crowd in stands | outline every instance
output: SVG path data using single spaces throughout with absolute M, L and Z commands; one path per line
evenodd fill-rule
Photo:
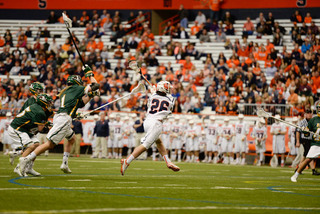
M 173 86 L 173 96 L 177 98 L 174 112 L 189 112 L 200 113 L 204 106 L 210 107 L 218 114 L 239 114 L 239 103 L 260 104 L 291 104 L 290 115 L 299 115 L 312 105 L 318 98 L 320 91 L 320 53 L 319 28 L 312 19 L 312 15 L 308 13 L 304 16 L 297 11 L 291 16 L 292 26 L 291 31 L 288 31 L 276 21 L 271 12 L 266 16 L 261 12 L 257 18 L 248 16 L 243 26 L 243 37 L 232 42 L 228 37 L 235 34 L 234 26 L 236 18 L 227 11 L 221 20 L 212 20 L 206 17 L 204 13 L 199 12 L 195 20 L 188 20 L 188 12 L 183 7 L 178 11 L 181 21 L 176 24 L 168 22 L 163 34 L 170 35 L 170 41 L 165 43 L 161 39 L 156 39 L 150 28 L 150 24 L 142 10 L 136 15 L 131 11 L 129 20 L 123 20 L 118 10 L 112 15 L 106 9 L 100 14 L 94 10 L 91 15 L 84 10 L 81 17 L 70 17 L 73 22 L 73 27 L 85 27 L 84 39 L 79 40 L 75 32 L 71 35 L 75 40 L 85 62 L 93 68 L 97 80 L 101 86 L 101 95 L 109 97 L 105 99 L 97 97 L 91 101 L 87 108 L 92 109 L 104 103 L 112 101 L 125 92 L 129 92 L 138 83 L 130 78 L 127 66 L 129 60 L 135 59 L 141 67 L 142 73 L 154 84 L 163 79 L 171 82 Z M 54 37 L 50 43 L 47 38 L 52 37 L 47 27 L 39 28 L 37 32 L 32 32 L 29 27 L 13 33 L 8 29 L 4 35 L 0 37 L 0 45 L 3 50 L 0 54 L 0 75 L 8 75 L 8 78 L 2 79 L 0 85 L 0 109 L 20 108 L 28 96 L 28 88 L 33 81 L 39 81 L 45 85 L 46 92 L 52 95 L 55 100 L 55 108 L 59 106 L 58 94 L 66 85 L 67 77 L 71 74 L 77 74 L 83 76 L 82 65 L 69 36 L 63 45 L 58 45 Z M 232 56 L 227 59 L 222 51 L 217 59 L 213 58 L 211 53 L 196 50 L 196 44 L 189 42 L 185 45 L 178 39 L 189 39 L 192 35 L 198 38 L 199 43 L 219 42 L 224 44 L 225 50 L 232 50 Z M 107 108 L 111 110 L 121 110 L 125 108 L 135 111 L 146 111 L 147 96 L 138 94 L 129 99 L 127 103 L 116 103 Z M 16 75 L 30 75 L 35 70 L 40 74 L 27 81 L 16 84 L 10 77 Z M 173 69 L 171 62 L 159 63 L 157 57 L 162 55 L 171 56 L 180 64 L 179 69 Z M 274 39 L 267 39 L 265 43 L 254 43 L 247 38 L 253 34 L 258 38 L 268 35 L 272 35 Z M 102 40 L 104 35 L 111 35 L 111 39 L 115 44 L 114 50 L 109 49 Z M 291 35 L 291 39 L 294 49 L 290 52 L 284 44 L 284 35 Z M 52 11 L 46 23 L 56 23 L 64 21 Z M 204 96 L 199 96 L 197 89 L 198 85 L 206 88 Z M 116 67 L 112 67 L 109 61 L 112 57 L 119 60 Z M 151 76 L 148 72 L 149 67 L 156 67 L 156 73 Z M 194 60 L 203 60 L 203 66 L 195 66 Z M 276 113 L 286 114 L 284 112 L 276 112 L 276 108 L 270 106 L 267 110 Z M 190 30 L 186 30 L 190 21 L 195 21 Z M 211 31 L 215 33 L 215 39 L 209 35 Z M 274 46 L 282 46 L 281 51 L 277 50 Z M 124 52 L 129 52 L 128 57 L 124 58 Z M 40 38 L 45 38 L 44 42 L 40 42 Z M 126 27 L 122 24 L 127 21 Z

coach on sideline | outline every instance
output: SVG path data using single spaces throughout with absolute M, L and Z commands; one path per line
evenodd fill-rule
M 96 134 L 96 146 L 95 151 L 92 157 L 93 158 L 106 158 L 107 154 L 107 145 L 109 134 L 109 125 L 107 119 L 106 121 L 106 116 L 105 112 L 100 112 L 100 120 L 96 122 L 96 126 L 95 124 L 93 135 Z M 101 157 L 99 154 L 101 149 L 101 152 L 102 150 Z

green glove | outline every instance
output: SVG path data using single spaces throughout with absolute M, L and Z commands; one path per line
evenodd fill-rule
M 86 65 L 82 67 L 83 70 L 85 74 L 85 77 L 90 77 L 95 75 L 93 73 L 91 67 L 86 64 Z
M 98 90 L 94 90 L 96 91 L 92 91 L 88 93 L 88 95 L 91 99 L 92 98 L 95 96 L 100 96 L 100 91 Z

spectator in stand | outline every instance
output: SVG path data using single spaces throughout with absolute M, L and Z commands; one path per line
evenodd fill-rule
M 290 95 L 287 100 L 288 104 L 289 104 L 293 105 L 298 104 L 298 95 L 299 94 L 295 93 L 295 89 L 293 88 L 291 88 L 290 91 Z
M 224 15 L 223 19 L 222 19 L 224 24 L 228 24 L 226 23 L 228 22 L 232 24 L 234 24 L 235 20 L 235 17 L 232 15 L 231 14 L 229 11 L 226 11 L 225 15 Z
M 310 12 L 308 12 L 307 11 L 306 16 L 304 19 L 304 23 L 306 23 L 310 24 L 312 22 L 312 18 Z
M 311 45 L 308 39 L 305 39 L 305 41 L 301 47 L 301 51 L 302 53 L 306 53 L 311 47 Z
M 226 40 L 226 35 L 220 27 L 218 31 L 216 34 L 216 41 L 219 42 L 225 42 Z
M 223 0 L 210 0 L 209 3 L 210 15 L 210 19 L 213 20 L 219 21 L 220 19 L 220 11 L 221 5 L 223 2 Z
M 292 15 L 290 19 L 292 23 L 293 22 L 298 23 L 302 23 L 304 20 L 300 12 L 301 11 L 296 10 L 293 15 Z
M 29 38 L 33 37 L 32 36 L 32 32 L 30 28 L 31 27 L 27 27 L 26 32 L 25 30 L 25 35 Z
M 206 22 L 206 16 L 200 11 L 198 11 L 198 15 L 196 16 L 195 23 L 197 21 L 199 25 L 201 25 Z
M 195 25 L 191 27 L 191 35 L 196 35 L 200 30 L 200 28 L 198 24 L 198 21 L 195 21 L 194 24 Z
M 252 35 L 254 31 L 254 25 L 251 20 L 250 17 L 247 17 L 247 21 L 244 23 L 243 28 L 243 35 Z
M 312 20 L 311 25 L 309 28 L 310 29 L 312 34 L 318 35 L 319 33 L 319 27 L 315 25 L 315 22 L 313 21 Z
M 226 22 L 225 31 L 226 35 L 235 35 L 235 31 L 233 25 L 233 24 L 228 21 Z
M 203 28 L 202 33 L 199 38 L 200 42 L 200 43 L 207 42 L 211 42 L 210 36 L 208 34 L 206 29 L 204 29 Z
M 109 20 L 111 19 L 106 19 L 106 20 L 103 25 L 103 30 L 105 35 L 106 34 L 112 31 L 112 25 L 113 25 L 111 21 Z
M 58 22 L 58 16 L 56 15 L 54 11 L 50 11 L 50 14 L 47 20 L 48 25 L 49 24 L 53 24 Z
M 257 36 L 260 37 L 263 35 L 266 35 L 267 33 L 267 27 L 264 21 L 263 20 L 259 22 L 256 27 Z
M 50 32 L 47 27 L 44 27 L 43 31 L 41 31 L 40 37 L 43 38 L 48 37 L 46 38 L 50 38 Z
M 188 27 L 188 12 L 184 7 L 182 3 L 179 8 L 178 17 L 179 15 L 180 23 L 181 27 L 186 28 Z
M 272 13 L 270 12 L 269 11 L 268 16 L 266 19 L 266 24 L 270 30 L 271 29 L 272 29 L 274 25 L 274 18 Z

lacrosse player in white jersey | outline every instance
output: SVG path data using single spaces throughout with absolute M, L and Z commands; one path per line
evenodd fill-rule
M 129 120 L 131 119 L 127 116 L 125 116 L 124 119 L 123 128 L 122 126 L 123 132 L 122 131 L 123 136 L 123 140 L 122 138 L 123 144 L 123 145 L 127 145 L 128 151 L 127 155 L 128 157 L 131 154 L 133 146 L 134 148 L 133 141 L 131 139 L 134 132 L 133 126 L 131 122 Z
M 172 163 L 167 154 L 167 151 L 159 137 L 162 131 L 163 124 L 163 120 L 165 120 L 168 115 L 172 114 L 172 111 L 174 104 L 175 99 L 170 95 L 171 84 L 166 81 L 160 81 L 157 85 L 157 87 L 152 87 L 151 95 L 148 101 L 148 108 L 146 120 L 144 122 L 144 129 L 146 134 L 141 140 L 141 145 L 139 145 L 127 159 L 121 159 L 121 174 L 124 175 L 125 171 L 131 162 L 144 152 L 148 150 L 153 143 L 156 143 L 159 152 L 162 156 L 166 163 L 168 168 L 174 171 L 178 171 L 181 169 Z
M 138 114 L 134 113 L 130 115 L 130 120 L 129 122 L 132 128 L 132 133 L 129 138 L 130 145 L 132 145 L 132 150 L 131 148 L 130 155 L 131 153 L 135 147 L 136 141 L 136 130 L 134 128 L 135 121 L 137 120 L 137 115 Z
M 298 147 L 296 147 L 296 133 L 297 129 L 295 127 L 291 126 L 289 128 L 289 141 L 288 145 L 289 149 L 289 154 L 293 156 L 293 161 L 297 155 L 298 151 Z M 298 124 L 298 119 L 299 118 L 295 117 L 292 119 L 292 123 L 296 125 Z
M 6 115 L 6 119 L 1 120 L 0 129 L 0 133 L 2 133 L 2 141 L 1 141 L 4 146 L 3 152 L 4 150 L 4 155 L 7 155 L 8 153 L 11 157 L 11 154 L 9 154 L 9 150 L 10 150 L 11 139 L 8 133 L 8 129 L 13 119 L 12 117 L 12 113 L 11 112 L 7 112 Z M 14 158 L 13 157 L 12 161 L 10 160 L 10 164 L 12 162 L 12 165 L 14 160 Z
M 122 125 L 123 125 L 122 121 L 119 119 L 121 119 L 120 114 L 116 114 L 116 119 L 113 124 L 113 130 L 114 138 L 113 142 L 114 156 L 116 159 L 120 158 L 121 160 L 122 156 L 122 149 L 123 145 L 122 136 L 123 129 Z
M 207 160 L 208 163 L 212 163 L 212 156 L 214 153 L 213 163 L 217 163 L 218 161 L 218 138 L 219 125 L 216 122 L 215 124 L 216 118 L 215 116 L 210 116 L 209 119 L 210 119 L 209 123 L 205 124 L 204 125 L 207 140 L 207 144 L 206 147 L 208 159 Z
M 221 151 L 223 155 L 224 160 L 223 161 L 224 164 L 229 164 L 233 162 L 233 148 L 234 144 L 233 140 L 234 132 L 234 127 L 230 124 L 229 123 L 229 118 L 225 116 L 224 123 L 221 128 L 221 131 L 220 135 L 222 139 L 221 144 Z
M 162 133 L 160 137 L 162 142 L 166 149 L 169 156 L 170 140 L 171 142 L 170 135 L 171 127 L 173 123 L 173 118 L 170 118 L 164 122 L 163 125 Z
M 107 148 L 108 146 L 108 159 L 115 158 L 116 154 L 114 150 L 113 152 L 114 138 L 114 128 L 115 116 L 112 114 L 110 114 L 109 117 L 108 126 L 109 124 L 109 132 L 110 134 L 108 139 L 108 143 Z
M 94 128 L 96 124 L 96 123 L 99 119 L 99 117 L 96 113 L 93 117 L 94 120 L 92 121 L 86 122 L 83 127 L 83 133 L 84 133 L 83 137 L 83 141 L 86 143 L 92 144 L 91 145 L 92 150 L 92 154 L 91 158 L 94 158 L 95 148 L 96 142 L 94 132 Z
M 285 135 L 287 131 L 286 126 L 282 123 L 281 123 L 277 120 L 274 121 L 276 122 L 272 124 L 270 132 L 273 137 L 273 150 L 274 156 L 271 161 L 275 161 L 275 163 L 271 166 L 278 166 L 278 161 L 277 154 L 281 154 L 281 167 L 284 167 L 284 159 L 286 150 L 285 147 Z M 275 115 L 276 118 L 280 119 L 280 115 Z
M 257 157 L 257 159 L 259 155 L 259 160 L 257 164 L 257 166 L 261 166 L 263 162 L 264 158 L 264 153 L 266 150 L 266 145 L 265 145 L 267 137 L 267 129 L 265 125 L 265 120 L 264 118 L 260 118 L 258 121 L 258 122 L 255 127 L 254 127 L 252 132 L 252 136 L 255 140 L 255 144 Z
M 172 149 L 174 149 L 175 150 L 173 155 L 172 155 L 171 159 L 175 161 L 176 160 L 176 156 L 178 156 L 178 162 L 181 162 L 181 152 L 182 144 L 183 130 L 183 126 L 180 122 L 179 124 L 179 117 L 177 114 L 174 119 L 174 122 L 171 127 L 171 132 L 170 136 L 172 139 Z
M 235 138 L 235 147 L 234 151 L 236 154 L 236 163 L 234 164 L 239 164 L 244 165 L 245 163 L 245 158 L 247 150 L 247 135 L 249 132 L 249 128 L 247 124 L 242 120 L 244 120 L 244 116 L 243 114 L 239 114 L 238 116 L 239 122 L 235 124 L 235 133 L 236 131 Z M 240 153 L 241 155 L 241 161 L 240 158 Z

